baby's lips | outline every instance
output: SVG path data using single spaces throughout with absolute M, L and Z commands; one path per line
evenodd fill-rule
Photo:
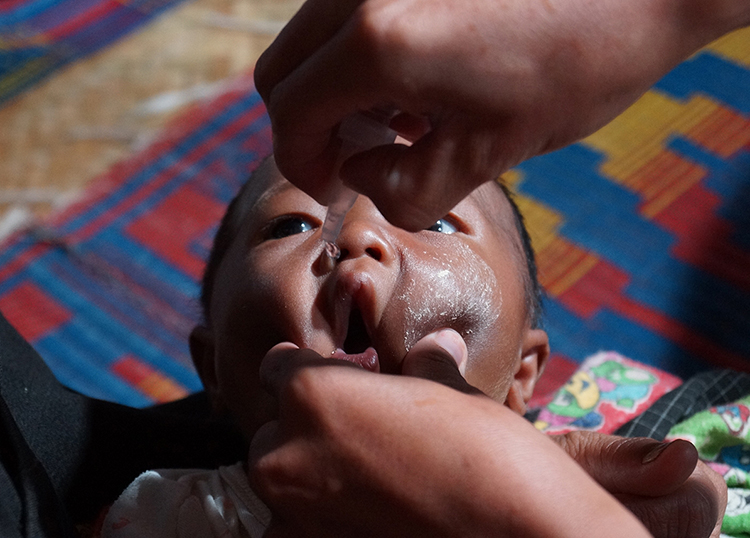
M 377 373 L 380 371 L 379 360 L 377 352 L 373 347 L 369 347 L 363 352 L 355 354 L 347 354 L 342 348 L 337 348 L 333 353 L 331 357 L 335 359 L 341 359 L 355 364 L 367 370 Z

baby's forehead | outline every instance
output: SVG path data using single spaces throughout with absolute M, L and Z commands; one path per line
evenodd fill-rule
M 258 206 L 286 188 L 295 188 L 281 174 L 276 167 L 273 158 L 269 157 L 262 162 L 242 187 L 236 198 L 236 202 L 230 225 L 234 231 L 238 231 L 244 221 Z
M 474 204 L 482 215 L 490 224 L 491 228 L 498 232 L 510 237 L 514 243 L 519 239 L 517 217 L 515 210 L 504 188 L 497 181 L 492 181 L 484 184 L 475 189 L 467 198 L 471 199 Z

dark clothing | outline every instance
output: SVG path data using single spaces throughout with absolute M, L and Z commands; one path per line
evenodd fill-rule
M 3 538 L 74 537 L 74 523 L 92 521 L 102 507 L 114 501 L 133 479 L 145 470 L 164 467 L 212 468 L 237 462 L 246 457 L 246 444 L 237 430 L 227 422 L 213 419 L 205 395 L 200 393 L 176 402 L 144 409 L 136 409 L 83 396 L 62 386 L 39 356 L 0 314 L 0 534 Z

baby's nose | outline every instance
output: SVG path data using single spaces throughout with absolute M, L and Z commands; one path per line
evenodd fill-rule
M 378 234 L 373 230 L 364 228 L 355 233 L 348 234 L 344 239 L 344 232 L 340 235 L 338 243 L 341 253 L 338 262 L 364 256 L 368 256 L 378 262 L 384 262 L 392 258 L 390 245 Z
M 395 250 L 392 243 L 393 239 L 387 228 L 390 226 L 374 207 L 366 207 L 372 203 L 365 199 L 357 202 L 347 216 L 338 239 L 337 244 L 341 251 L 339 262 L 347 259 L 367 256 L 381 263 L 389 263 L 394 257 Z

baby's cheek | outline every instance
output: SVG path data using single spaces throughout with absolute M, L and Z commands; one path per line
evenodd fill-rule
M 465 338 L 471 355 L 474 346 L 485 339 L 487 331 L 497 323 L 502 307 L 502 295 L 494 273 L 484 260 L 463 243 L 454 242 L 449 249 L 435 251 L 419 257 L 411 257 L 406 260 L 400 290 L 396 297 L 404 313 L 404 346 L 407 351 L 422 337 L 441 327 L 450 327 L 455 329 Z
M 276 336 L 271 346 L 282 341 L 290 341 L 301 347 L 310 347 L 313 336 L 313 324 L 312 313 L 317 291 L 309 272 L 299 268 L 291 263 L 273 270 L 257 271 L 253 286 L 253 304 L 259 318 L 257 333 L 262 334 L 270 333 Z
M 479 356 L 475 355 L 469 359 L 465 377 L 468 383 L 478 389 L 491 398 L 501 403 L 505 401 L 513 378 L 514 371 L 513 366 L 514 362 L 512 357 L 504 356 L 500 349 L 496 349 L 496 353 L 483 353 Z

